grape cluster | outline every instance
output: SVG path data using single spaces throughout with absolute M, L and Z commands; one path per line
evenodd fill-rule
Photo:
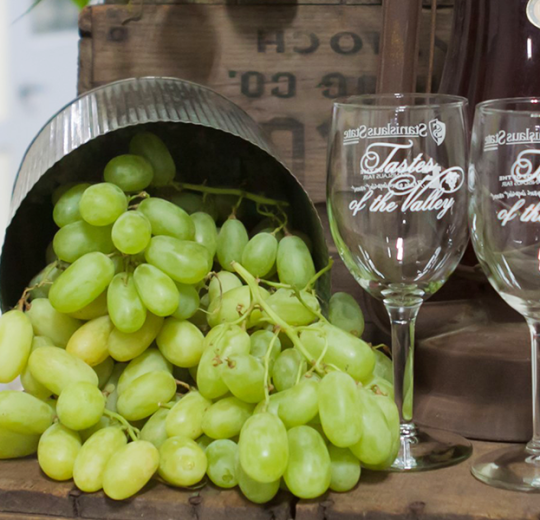
M 154 476 L 170 485 L 189 488 L 209 480 L 223 489 L 238 486 L 247 499 L 260 504 L 271 500 L 282 486 L 301 498 L 315 498 L 329 489 L 345 492 L 357 485 L 362 467 L 383 468 L 393 462 L 399 447 L 399 416 L 394 403 L 390 361 L 384 354 L 360 339 L 364 327 L 363 316 L 353 297 L 337 292 L 330 300 L 328 318 L 323 315 L 314 285 L 329 266 L 316 274 L 308 237 L 289 229 L 286 203 L 239 191 L 175 183 L 175 164 L 163 141 L 147 131 L 132 138 L 129 153 L 112 159 L 105 168 L 103 183 L 62 186 L 53 194 L 53 218 L 59 228 L 47 253 L 50 263 L 30 282 L 17 307 L 0 317 L 0 382 L 9 382 L 19 376 L 26 392 L 0 392 L 0 459 L 21 457 L 37 452 L 40 467 L 52 480 L 71 480 L 84 492 L 103 491 L 117 501 L 135 495 Z M 260 221 L 249 234 L 239 215 L 248 202 L 256 211 Z

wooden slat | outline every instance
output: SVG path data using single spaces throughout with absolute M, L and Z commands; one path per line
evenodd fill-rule
M 170 4 L 183 5 L 187 4 L 236 5 L 330 5 L 345 4 L 368 5 L 376 5 L 380 6 L 383 0 L 144 0 L 144 4 L 152 4 L 165 5 Z M 127 4 L 130 0 L 105 0 L 104 4 L 117 5 L 122 5 Z M 438 0 L 438 6 L 454 6 L 454 0 Z M 431 0 L 422 0 L 425 8 L 430 6 Z M 135 6 L 143 0 L 135 0 L 131 3 Z

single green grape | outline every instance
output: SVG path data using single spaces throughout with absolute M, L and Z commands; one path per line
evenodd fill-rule
M 40 467 L 47 476 L 53 480 L 62 481 L 68 480 L 72 478 L 74 465 L 82 444 L 80 436 L 77 432 L 71 430 L 60 423 L 55 423 L 46 430 L 41 437 L 38 446 L 38 460 Z
M 254 409 L 254 405 L 242 401 L 235 397 L 224 397 L 210 406 L 205 412 L 202 423 L 202 429 L 204 433 L 211 438 L 218 439 L 228 439 L 237 436 L 240 432 L 244 424 L 250 417 Z
M 141 440 L 151 442 L 155 447 L 159 449 L 163 443 L 167 440 L 168 436 L 166 430 L 166 419 L 170 410 L 167 408 L 160 408 L 150 417 L 141 430 Z
M 210 271 L 212 264 L 208 254 L 208 250 L 202 245 L 192 241 L 180 240 L 172 237 L 162 236 L 157 236 L 152 238 L 149 246 L 145 252 L 145 256 L 148 263 L 160 269 L 174 280 L 181 283 L 190 284 L 194 284 L 203 280 Z
M 45 400 L 51 397 L 52 392 L 34 378 L 27 364 L 20 376 L 21 383 L 26 393 L 34 396 L 41 400 Z M 54 346 L 51 339 L 43 336 L 34 336 L 31 349 L 32 352 L 38 348 L 45 346 Z
M 169 185 L 174 178 L 176 173 L 176 167 L 173 159 L 165 143 L 156 135 L 150 132 L 140 132 L 133 137 L 130 143 L 130 153 L 144 157 L 152 166 L 154 174 L 151 185 L 157 187 L 161 187 Z
M 256 358 L 263 362 L 274 337 L 274 333 L 268 330 L 257 330 L 250 335 L 251 347 L 250 354 Z M 278 336 L 274 341 L 272 347 L 272 352 L 270 353 L 269 364 L 270 372 L 274 364 L 280 354 L 282 349 L 281 342 Z
M 227 271 L 221 271 L 213 275 L 209 285 L 208 294 L 210 302 L 211 302 L 230 290 L 237 288 L 242 287 L 242 282 L 235 274 Z
M 206 248 L 208 252 L 210 263 L 213 264 L 213 260 L 217 249 L 217 241 L 218 235 L 216 225 L 214 220 L 208 213 L 202 212 L 196 212 L 190 215 L 195 227 L 195 233 L 194 240 Z
M 93 252 L 85 255 L 77 260 L 61 274 L 51 287 L 49 294 L 49 300 L 55 309 L 63 313 L 69 313 L 77 311 L 83 308 L 98 297 L 108 286 L 114 275 L 114 265 L 110 258 L 99 252 Z
M 79 328 L 71 337 L 66 347 L 66 351 L 81 359 L 86 363 L 92 367 L 98 365 L 103 362 L 109 357 L 108 346 L 109 336 L 113 329 L 113 323 L 107 315 L 89 321 Z
M 79 209 L 79 205 L 83 194 L 90 185 L 87 183 L 82 183 L 72 187 L 60 196 L 54 207 L 53 214 L 53 218 L 57 226 L 61 228 L 82 219 Z
M 170 197 L 170 201 L 181 208 L 185 211 L 190 215 L 196 212 L 201 212 L 205 211 L 204 206 L 203 195 L 192 191 L 182 190 L 181 192 L 173 193 Z
M 248 286 L 242 286 L 237 288 L 229 290 L 221 296 L 211 300 L 208 310 L 208 324 L 212 327 L 222 323 L 236 322 L 250 308 L 252 299 L 250 290 Z M 250 321 L 253 320 L 253 315 L 257 312 L 260 318 L 260 311 L 253 311 L 249 319 Z
M 202 448 L 205 452 L 207 448 L 214 440 L 204 434 L 202 435 L 196 439 L 197 444 Z
M 248 243 L 249 239 L 246 229 L 243 223 L 235 218 L 229 218 L 223 225 L 218 235 L 217 244 L 217 254 L 218 260 L 222 268 L 228 271 L 233 271 L 232 262 L 241 262 L 244 249 Z
M 62 271 L 58 266 L 56 261 L 51 262 L 35 276 L 31 280 L 28 285 L 28 287 L 33 288 L 29 291 L 30 301 L 39 298 L 48 298 L 49 291 L 51 285 L 60 275 Z
M 117 412 L 117 405 L 116 407 L 118 396 L 118 382 L 126 367 L 126 363 L 115 363 L 112 373 L 103 390 L 108 394 L 106 398 L 106 409 L 115 413 Z
M 135 332 L 131 333 L 126 333 L 122 332 L 115 327 L 109 337 L 108 347 L 110 355 L 117 361 L 123 362 L 132 360 L 145 352 L 156 338 L 160 331 L 164 321 L 163 318 L 148 312 L 143 326 Z
M 306 326 L 318 319 L 315 313 L 320 311 L 320 306 L 317 297 L 313 294 L 307 291 L 300 291 L 301 302 L 293 290 L 280 288 L 266 300 L 271 309 L 282 319 L 292 326 Z
M 26 435 L 40 435 L 51 426 L 53 419 L 53 413 L 50 407 L 43 401 L 29 394 L 11 390 L 5 390 L 0 393 L 0 428 Z
M 59 200 L 62 196 L 65 193 L 72 188 L 78 184 L 76 182 L 72 182 L 70 183 L 65 183 L 61 184 L 55 188 L 51 197 L 52 205 L 56 205 Z
M 144 374 L 136 379 L 128 385 L 118 398 L 117 405 L 118 412 L 129 421 L 137 421 L 149 417 L 159 409 L 160 404 L 168 402 L 172 399 L 176 392 L 176 383 L 173 376 L 167 371 L 159 370 Z
M 114 426 L 104 428 L 94 433 L 83 445 L 76 458 L 73 470 L 73 476 L 75 484 L 81 491 L 88 493 L 96 492 L 102 489 L 103 485 L 103 477 L 107 464 L 113 455 L 127 444 L 127 439 L 125 433 L 118 427 Z
M 96 318 L 104 316 L 108 314 L 107 301 L 107 290 L 105 290 L 95 299 L 83 308 L 68 315 L 79 320 L 86 320 L 84 321 L 92 320 Z
M 272 371 L 272 381 L 275 388 L 280 392 L 293 387 L 296 383 L 299 374 L 304 374 L 307 370 L 307 364 L 303 356 L 295 349 L 287 349 L 282 351 L 273 366 Z
M 57 413 L 60 420 L 64 425 L 72 430 L 78 431 L 90 428 L 98 422 L 102 416 L 105 408 L 105 399 L 98 387 L 86 382 L 78 382 L 67 387 L 60 393 L 57 404 Z
M 135 269 L 134 276 L 134 280 L 138 295 L 147 309 L 154 314 L 162 317 L 171 315 L 177 309 L 179 302 L 179 295 L 177 287 L 171 278 L 166 274 L 155 266 L 148 264 L 141 264 Z
M 307 424 L 315 418 L 319 412 L 319 382 L 309 379 L 305 379 L 284 392 L 288 395 L 279 403 L 278 410 L 278 415 L 288 429 L 293 427 Z
M 374 349 L 373 351 L 376 357 L 376 361 L 373 372 L 374 377 L 378 377 L 384 379 L 393 385 L 393 367 L 392 360 L 388 356 L 378 349 Z
M 104 179 L 107 183 L 111 183 L 116 185 L 123 191 L 127 193 L 140 192 L 150 185 L 154 176 L 153 166 L 143 156 L 129 154 L 125 154 L 116 157 L 109 161 L 106 166 L 104 172 Z
M 139 440 L 128 444 L 118 450 L 114 453 L 106 464 L 102 479 L 103 489 L 106 495 L 114 500 L 124 500 L 134 495 L 142 489 L 152 477 L 159 467 L 160 459 L 159 451 L 154 445 L 147 441 Z
M 122 332 L 127 333 L 133 333 L 141 329 L 145 322 L 147 317 L 147 310 L 139 296 L 136 287 L 133 275 L 134 274 L 123 272 L 115 275 L 108 288 L 107 293 L 107 302 L 110 318 L 117 329 Z
M 205 474 L 207 469 L 207 459 L 205 453 L 201 448 L 194 440 L 184 437 L 177 436 L 167 439 L 161 446 L 159 452 L 160 457 L 159 474 L 166 482 L 174 486 L 181 487 L 191 486 L 201 481 Z
M 361 337 L 364 330 L 364 317 L 359 305 L 356 301 L 350 294 L 343 292 L 337 292 L 332 295 L 329 305 L 329 321 L 334 325 L 357 337 Z
M 32 323 L 28 316 L 19 310 L 12 310 L 7 312 L 0 317 L 0 383 L 8 383 L 12 381 L 22 373 L 27 363 L 31 350 L 34 333 Z
M 198 310 L 200 305 L 200 299 L 198 291 L 194 285 L 178 283 L 177 281 L 176 285 L 179 293 L 179 302 L 178 307 L 172 315 L 175 318 L 179 320 L 187 320 L 194 316 Z
M 115 364 L 113 359 L 111 357 L 107 357 L 103 362 L 97 365 L 92 367 L 96 373 L 98 377 L 98 388 L 103 389 L 107 383 L 113 372 Z
M 52 392 L 56 395 L 60 395 L 63 390 L 72 384 L 79 382 L 87 382 L 97 387 L 99 381 L 96 373 L 90 366 L 80 359 L 62 349 L 54 347 L 44 346 L 33 351 L 30 356 L 28 363 L 29 368 L 33 377 Z
M 208 408 L 212 405 L 211 401 L 203 397 L 199 392 L 191 391 L 175 404 L 166 418 L 166 432 L 169 437 L 180 436 L 195 439 L 199 438 L 203 433 L 202 424 L 203 418 Z
M 315 268 L 312 257 L 307 246 L 301 238 L 290 235 L 282 239 L 279 243 L 277 254 L 277 269 L 280 281 L 283 283 L 288 284 L 298 289 L 304 289 L 312 278 L 315 276 Z
M 289 444 L 285 427 L 279 418 L 269 413 L 259 413 L 249 418 L 245 423 L 240 434 L 239 445 L 239 456 L 242 469 L 253 479 L 262 483 L 270 483 L 276 481 L 284 474 L 289 462 Z
M 359 481 L 361 474 L 361 466 L 359 461 L 348 448 L 340 448 L 330 444 L 328 448 L 331 461 L 331 476 L 330 489 L 335 492 L 347 492 L 354 488 Z
M 145 250 L 150 241 L 152 233 L 152 228 L 150 222 L 142 212 L 136 211 L 127 211 L 118 218 L 113 225 L 111 235 L 114 246 L 121 252 L 128 255 L 135 255 Z
M 36 453 L 40 437 L 40 435 L 30 435 L 17 433 L 5 428 L 0 427 L 0 460 L 20 458 Z
M 119 395 L 134 381 L 139 377 L 147 373 L 162 370 L 172 373 L 172 364 L 166 360 L 158 349 L 154 348 L 149 348 L 143 353 L 132 360 L 123 370 L 116 384 Z
M 225 365 L 222 371 L 222 378 L 227 387 L 233 395 L 244 402 L 256 404 L 263 400 L 265 396 L 265 370 L 263 365 L 260 360 L 251 355 L 245 354 L 237 354 L 228 357 Z
M 84 444 L 91 436 L 97 432 L 106 428 L 110 427 L 112 422 L 109 416 L 103 415 L 97 423 L 88 429 L 82 430 L 78 432 L 84 445 Z
M 152 234 L 156 236 L 169 236 L 181 240 L 192 241 L 195 237 L 195 225 L 193 221 L 190 217 L 184 210 L 170 202 L 159 198 L 151 197 L 143 200 L 138 207 L 138 211 L 145 215 L 151 224 Z
M 242 253 L 242 264 L 251 274 L 257 278 L 262 278 L 269 274 L 276 262 L 278 246 L 278 242 L 274 235 L 262 232 L 257 234 L 249 240 Z
M 80 220 L 62 227 L 55 235 L 53 241 L 53 246 L 54 252 L 59 259 L 69 263 L 72 263 L 86 254 L 93 252 L 101 252 L 108 255 L 114 251 L 114 245 L 111 236 L 111 226 L 96 227 L 82 220 Z
M 259 504 L 263 504 L 273 499 L 280 489 L 280 483 L 281 479 L 279 478 L 272 482 L 262 483 L 252 478 L 243 470 L 238 458 L 236 465 L 236 473 L 239 486 L 243 494 L 252 502 Z
M 315 498 L 325 493 L 331 483 L 331 461 L 325 442 L 316 430 L 308 426 L 298 426 L 288 430 L 289 454 L 289 462 L 283 477 L 289 490 L 296 496 L 303 499 L 310 499 Z
M 79 205 L 80 215 L 85 221 L 94 226 L 107 226 L 113 224 L 127 209 L 128 205 L 128 201 L 126 196 L 120 188 L 114 184 L 105 182 L 93 185 L 87 188 L 82 195 Z
M 166 319 L 162 328 L 156 340 L 158 346 L 165 358 L 178 367 L 183 367 L 187 368 L 197 366 L 200 360 L 204 350 L 204 336 L 200 330 L 194 325 L 188 321 L 181 321 L 171 317 Z
M 207 472 L 208 476 L 213 483 L 221 488 L 228 489 L 235 487 L 238 483 L 238 478 L 236 472 L 236 460 L 238 456 L 238 446 L 234 441 L 227 439 L 214 440 L 209 444 L 205 451 L 208 463 Z

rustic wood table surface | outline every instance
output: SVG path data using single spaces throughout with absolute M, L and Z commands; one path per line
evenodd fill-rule
M 40 471 L 36 460 L 31 458 L 20 461 L 0 461 L 0 520 L 54 520 L 78 518 L 128 520 L 139 519 L 226 520 L 349 520 L 356 519 L 373 520 L 394 519 L 458 520 L 473 519 L 538 520 L 540 516 L 540 496 L 495 489 L 476 481 L 469 473 L 470 460 L 457 466 L 431 472 L 403 475 L 365 472 L 357 489 L 345 494 L 329 493 L 317 500 L 307 501 L 293 499 L 289 493 L 281 492 L 269 505 L 259 506 L 249 503 L 236 491 L 222 491 L 210 485 L 196 492 L 176 490 L 155 482 L 148 486 L 143 493 L 125 502 L 116 502 L 107 498 L 101 493 L 83 494 L 75 488 L 72 482 L 59 483 L 46 478 Z M 476 442 L 473 457 L 502 446 L 497 444 Z

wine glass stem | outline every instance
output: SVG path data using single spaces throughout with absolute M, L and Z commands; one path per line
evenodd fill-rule
M 402 434 L 414 435 L 414 424 L 412 424 L 413 410 L 413 386 L 414 378 L 413 374 L 414 344 L 414 331 L 416 319 L 422 301 L 412 305 L 405 306 L 386 301 L 385 305 L 390 317 L 391 327 L 395 402 L 399 412 Z
M 527 445 L 527 449 L 536 456 L 540 455 L 540 389 L 538 383 L 538 377 L 540 370 L 539 341 L 540 333 L 540 321 L 530 319 L 526 319 L 530 329 L 531 341 L 531 352 L 532 374 L 532 378 L 533 430 L 533 436 Z

